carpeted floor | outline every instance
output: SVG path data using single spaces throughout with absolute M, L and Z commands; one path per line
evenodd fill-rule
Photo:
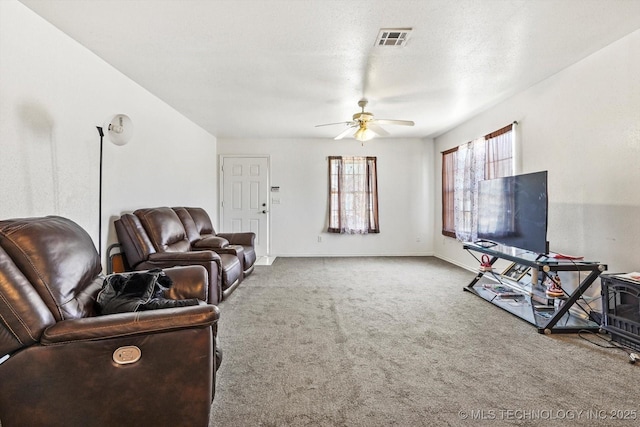
M 520 425 L 617 426 L 640 425 L 640 405 L 635 394 L 640 366 L 630 365 L 624 352 L 600 348 L 574 335 L 540 335 L 531 325 L 462 290 L 475 274 L 431 257 L 382 257 L 378 258 L 277 258 L 272 266 L 259 266 L 221 306 L 219 338 L 225 357 L 218 373 L 217 391 L 211 412 L 211 426 L 479 426 Z

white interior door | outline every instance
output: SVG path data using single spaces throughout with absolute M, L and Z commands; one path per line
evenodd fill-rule
M 222 176 L 221 185 L 222 189 L 221 208 L 221 224 L 222 232 L 236 232 L 251 231 L 256 234 L 255 247 L 257 257 L 269 255 L 269 157 L 222 156 L 221 160 L 222 170 Z

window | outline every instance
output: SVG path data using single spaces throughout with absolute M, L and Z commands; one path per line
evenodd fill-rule
M 513 163 L 513 125 L 509 125 L 485 136 L 442 153 L 442 234 L 448 236 L 457 238 L 462 241 L 472 241 L 477 239 L 477 183 L 481 180 L 513 175 L 514 171 Z
M 379 233 L 378 214 L 377 176 L 376 157 L 352 157 L 330 156 L 329 161 L 329 177 L 330 183 L 329 206 L 329 223 L 328 232 L 337 233 L 358 234 Z

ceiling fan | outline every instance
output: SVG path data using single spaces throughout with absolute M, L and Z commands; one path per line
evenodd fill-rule
M 375 135 L 384 136 L 391 135 L 386 130 L 378 125 L 393 125 L 414 126 L 415 122 L 406 120 L 379 119 L 375 119 L 373 114 L 369 112 L 364 111 L 368 101 L 363 99 L 358 102 L 358 106 L 361 107 L 362 111 L 353 115 L 351 121 L 315 125 L 318 127 L 336 125 L 345 125 L 348 127 L 333 139 L 339 140 L 348 135 L 351 131 L 355 129 L 354 138 L 362 142 L 372 139 Z

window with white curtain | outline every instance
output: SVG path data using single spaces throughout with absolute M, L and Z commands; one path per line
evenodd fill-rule
M 347 234 L 379 233 L 376 157 L 353 157 L 331 156 L 329 160 L 329 179 L 330 183 L 329 206 L 329 223 L 328 232 Z
M 442 234 L 464 241 L 473 241 L 477 239 L 477 227 L 478 181 L 514 175 L 513 147 L 514 141 L 513 135 L 514 125 L 509 125 L 494 132 L 442 153 Z

